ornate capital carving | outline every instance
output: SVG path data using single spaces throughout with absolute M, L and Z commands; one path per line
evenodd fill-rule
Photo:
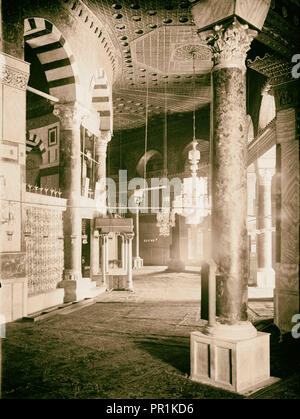
M 89 112 L 77 103 L 72 103 L 70 104 L 55 104 L 53 114 L 59 118 L 61 122 L 62 129 L 71 130 L 78 127 L 89 114 Z
M 246 61 L 247 53 L 254 38 L 257 36 L 258 32 L 249 28 L 248 24 L 241 24 L 237 18 L 236 18 L 228 25 L 217 25 L 212 30 L 204 32 L 205 33 L 201 36 L 201 40 L 205 40 L 212 50 L 215 69 L 227 67 L 238 67 L 244 69 L 246 68 Z
M 1 82 L 11 87 L 16 88 L 23 90 L 26 90 L 29 78 L 29 73 L 24 72 L 20 70 L 14 68 L 6 64 L 3 56 L 1 56 L 0 59 L 0 78 Z
M 133 240 L 134 236 L 134 233 L 124 233 L 124 235 L 125 239 L 130 241 Z
M 106 143 L 106 144 L 110 142 L 112 137 L 111 131 L 109 130 L 101 130 L 101 133 L 100 140 Z

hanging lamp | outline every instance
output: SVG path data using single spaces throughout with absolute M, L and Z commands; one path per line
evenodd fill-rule
M 159 230 L 159 235 L 165 237 L 170 236 L 171 231 L 174 226 L 175 228 L 175 209 L 171 210 L 169 197 L 164 197 L 164 193 L 162 193 L 162 206 L 161 210 L 157 212 L 157 226 Z M 168 179 L 168 166 L 167 151 L 168 153 L 167 144 L 167 112 L 168 108 L 167 99 L 167 83 L 165 80 L 164 93 L 164 136 L 163 134 L 164 142 L 163 146 L 164 168 L 164 177 Z M 164 46 L 166 50 L 166 27 L 164 33 Z M 165 64 L 165 75 L 166 73 L 166 62 Z M 166 57 L 166 51 L 165 51 L 164 57 Z

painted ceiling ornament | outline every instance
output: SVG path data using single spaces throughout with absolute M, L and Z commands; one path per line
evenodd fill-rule
M 211 54 L 209 50 L 206 45 L 201 45 L 197 44 L 194 45 L 190 44 L 192 45 L 187 45 L 181 46 L 177 48 L 174 54 L 174 59 L 184 61 L 191 60 L 194 56 L 194 59 L 199 60 L 209 60 L 211 56 Z
M 213 59 L 215 67 L 235 66 L 241 68 L 246 68 L 246 61 L 247 53 L 250 48 L 252 42 L 259 32 L 251 29 L 250 30 L 248 24 L 242 24 L 235 16 L 233 22 L 228 25 L 217 25 L 212 29 L 201 34 L 201 39 L 206 41 L 211 48 L 213 55 Z

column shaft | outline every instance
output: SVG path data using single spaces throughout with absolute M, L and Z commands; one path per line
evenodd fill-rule
M 214 258 L 218 266 L 218 271 L 221 278 L 221 284 L 222 292 L 219 292 L 219 301 L 220 315 L 225 322 L 233 323 L 247 319 L 247 294 L 248 272 L 248 241 L 246 221 L 247 217 L 247 137 L 245 121 L 246 115 L 246 82 L 245 71 L 240 68 L 223 68 L 213 73 L 214 93 L 214 133 L 213 156 L 213 198 L 212 221 Z
M 76 280 L 81 278 L 81 220 L 80 207 L 81 185 L 81 165 L 80 142 L 80 128 L 81 114 L 76 104 L 72 104 L 68 106 L 57 105 L 53 113 L 60 117 L 61 123 L 60 160 L 60 187 L 63 192 L 63 196 L 68 199 L 68 206 L 64 216 L 64 245 L 65 249 L 64 253 L 65 263 L 65 279 L 69 279 Z
M 258 237 L 258 253 L 257 251 L 258 259 L 258 268 L 264 269 L 265 268 L 272 268 L 272 198 L 271 186 L 272 182 L 272 175 L 266 175 L 260 180 L 259 191 L 259 197 L 258 230 L 265 230 Z
M 248 252 L 247 217 L 247 151 L 248 143 L 246 121 L 246 55 L 257 32 L 251 30 L 234 18 L 233 22 L 223 26 L 216 26 L 207 38 L 209 44 L 212 48 L 214 64 L 213 73 L 213 146 L 212 201 L 212 242 L 213 257 L 217 265 L 217 272 L 219 276 L 218 291 L 218 303 L 220 322 L 224 324 L 234 324 L 247 320 L 247 286 L 249 273 Z

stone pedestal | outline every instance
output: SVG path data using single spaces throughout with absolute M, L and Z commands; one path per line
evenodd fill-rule
M 243 340 L 237 339 L 235 340 L 215 338 L 199 332 L 193 332 L 191 335 L 191 380 L 221 388 L 230 391 L 243 394 L 253 391 L 270 384 L 274 382 L 270 377 L 269 336 L 269 334 L 263 333 L 259 333 L 254 337 Z
M 64 288 L 64 303 L 68 303 L 71 302 L 84 300 L 86 298 L 91 298 L 92 296 L 92 292 L 93 288 L 92 285 L 92 281 L 88 278 L 79 278 L 81 279 L 73 280 L 65 280 L 63 281 L 59 284 L 60 288 Z

